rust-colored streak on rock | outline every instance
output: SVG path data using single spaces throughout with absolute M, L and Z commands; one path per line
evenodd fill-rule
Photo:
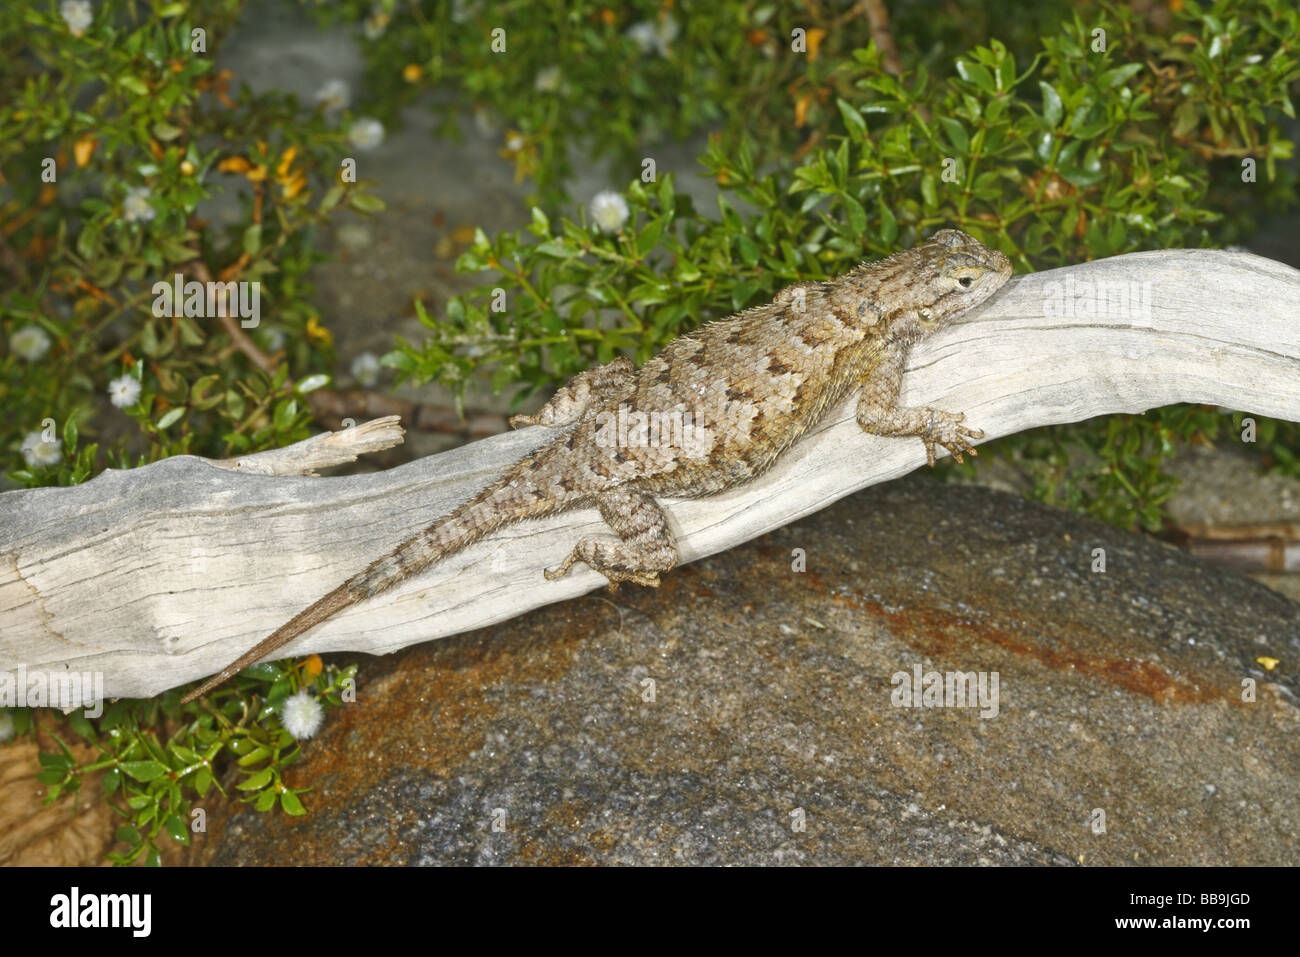
M 969 620 L 933 606 L 918 606 L 908 611 L 890 611 L 877 601 L 840 594 L 827 596 L 839 604 L 889 620 L 896 633 L 923 654 L 936 655 L 951 652 L 958 643 L 976 641 L 988 643 L 1056 670 L 1071 670 L 1101 679 L 1127 691 L 1147 696 L 1161 703 L 1201 703 L 1218 700 L 1240 705 L 1240 700 L 1226 690 L 1216 690 L 1212 681 L 1201 682 L 1179 678 L 1157 663 L 1135 658 L 1086 654 L 1067 647 L 1058 648 L 1033 643 L 1004 629 Z M 1085 640 L 1094 639 L 1084 628 L 1075 627 Z M 1101 644 L 1105 638 L 1095 635 L 1096 644 Z

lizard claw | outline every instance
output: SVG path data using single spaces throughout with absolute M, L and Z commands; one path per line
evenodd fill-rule
M 537 416 L 519 414 L 510 417 L 508 422 L 512 429 L 516 429 L 526 426 L 539 425 Z
M 921 436 L 926 448 L 928 465 L 932 467 L 936 465 L 937 447 L 941 446 L 950 452 L 958 463 L 964 463 L 963 454 L 968 453 L 975 457 L 978 453 L 970 441 L 984 438 L 985 434 L 982 430 L 961 425 L 965 417 L 964 413 L 950 413 L 939 410 L 931 409 L 925 432 Z
M 581 544 L 555 569 L 543 569 L 543 575 L 547 580 L 552 581 L 565 577 L 572 566 L 580 561 L 604 575 L 609 581 L 610 590 L 617 593 L 620 582 L 628 581 L 645 586 L 656 588 L 660 586 L 659 572 L 654 570 L 625 571 L 615 567 L 608 567 L 598 563 L 593 565 L 593 559 L 580 554 Z

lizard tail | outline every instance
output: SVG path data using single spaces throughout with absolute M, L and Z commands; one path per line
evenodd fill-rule
M 238 672 L 258 662 L 303 633 L 342 610 L 420 573 L 427 567 L 481 539 L 506 524 L 530 518 L 538 518 L 579 505 L 586 497 L 579 495 L 555 496 L 553 490 L 539 489 L 528 477 L 536 460 L 529 457 L 510 470 L 506 476 L 304 609 L 236 660 L 180 700 L 185 704 L 213 690 Z

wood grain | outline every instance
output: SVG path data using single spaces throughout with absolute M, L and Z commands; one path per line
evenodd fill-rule
M 532 428 L 489 438 L 385 472 L 333 478 L 285 476 L 299 457 L 295 447 L 271 453 L 263 475 L 254 455 L 236 470 L 186 455 L 131 471 L 108 471 L 82 486 L 14 491 L 0 495 L 0 670 L 102 671 L 107 696 L 147 696 L 214 672 L 314 600 L 464 500 L 550 436 L 546 429 Z M 1244 252 L 1180 250 L 1140 253 L 1014 278 L 995 298 L 913 349 L 902 402 L 962 411 L 991 438 L 1046 425 L 1186 401 L 1300 421 L 1300 271 Z M 594 509 L 508 528 L 408 582 L 337 616 L 288 646 L 292 655 L 345 650 L 385 654 L 411 644 L 484 626 L 603 586 L 604 578 L 584 568 L 557 582 L 544 581 L 540 569 L 558 564 L 581 535 L 608 534 Z M 685 562 L 721 551 L 800 518 L 858 489 L 903 475 L 925 463 L 920 440 L 869 437 L 856 426 L 851 401 L 836 409 L 768 474 L 745 488 L 709 499 L 665 502 Z M 1050 305 L 1068 281 L 1078 295 L 1091 283 L 1135 284 L 1149 295 L 1149 308 L 1107 309 L 1101 315 L 1059 315 Z M 575 628 L 588 611 L 575 605 Z

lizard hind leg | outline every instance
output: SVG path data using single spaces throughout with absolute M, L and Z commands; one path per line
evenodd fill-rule
M 629 393 L 634 385 L 635 367 L 627 357 L 620 357 L 606 364 L 585 371 L 575 376 L 555 393 L 549 401 L 534 415 L 514 415 L 509 421 L 512 428 L 531 425 L 562 427 L 575 423 L 592 406 L 601 404 L 610 398 Z
M 597 493 L 596 504 L 604 520 L 619 536 L 619 540 L 587 538 L 580 540 L 570 554 L 557 568 L 545 570 L 544 575 L 549 581 L 564 577 L 575 563 L 582 562 L 609 578 L 611 589 L 616 589 L 620 582 L 627 581 L 658 588 L 659 574 L 677 565 L 678 553 L 665 514 L 649 494 L 625 487 L 616 487 Z

